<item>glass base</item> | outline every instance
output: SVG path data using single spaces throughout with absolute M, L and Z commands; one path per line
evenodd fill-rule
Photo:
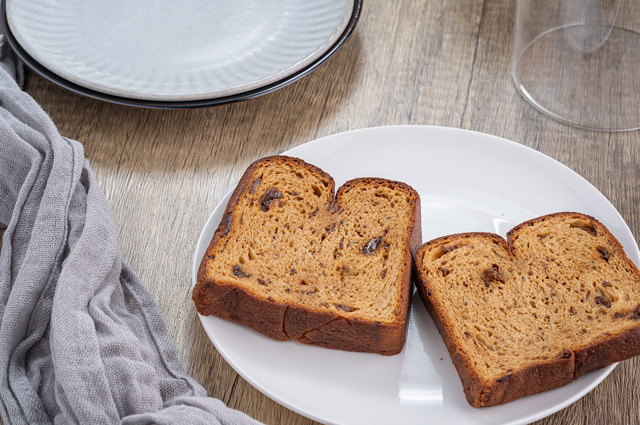
M 519 57 L 514 58 L 513 79 L 518 90 L 531 104 L 552 118 L 583 128 L 607 131 L 622 131 L 640 129 L 640 34 L 623 28 L 580 25 L 573 25 L 553 29 L 540 35 L 525 47 Z

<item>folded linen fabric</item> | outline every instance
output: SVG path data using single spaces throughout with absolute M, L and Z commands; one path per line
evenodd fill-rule
M 63 138 L 49 118 L 29 95 L 22 91 L 16 81 L 21 74 L 5 45 L 0 47 L 0 201 L 0 227 L 6 227 L 0 254 L 0 413 L 5 425 L 62 423 L 101 424 L 258 424 L 254 420 L 214 399 L 181 367 L 159 310 L 145 286 L 122 261 L 107 199 L 94 178 L 80 143 Z

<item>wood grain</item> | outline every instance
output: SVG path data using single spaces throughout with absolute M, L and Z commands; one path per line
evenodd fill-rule
M 267 424 L 309 425 L 317 423 L 284 408 L 260 393 L 236 374 L 211 345 L 197 319 L 190 297 L 192 252 L 199 232 L 211 211 L 254 159 L 280 152 L 316 138 L 358 128 L 396 124 L 426 124 L 471 129 L 510 139 L 549 155 L 579 173 L 601 191 L 619 211 L 635 235 L 640 234 L 640 171 L 639 132 L 603 133 L 577 129 L 544 117 L 519 96 L 510 78 L 514 1 L 505 0 L 428 1 L 424 0 L 367 0 L 354 35 L 328 62 L 303 79 L 269 95 L 234 104 L 193 110 L 148 110 L 114 105 L 79 97 L 29 73 L 25 88 L 52 118 L 64 136 L 82 141 L 92 168 L 111 205 L 124 259 L 148 286 L 161 309 L 183 365 L 214 396 Z M 622 362 L 603 383 L 573 405 L 535 424 L 542 425 L 577 424 L 640 424 L 640 359 Z M 501 167 L 499 158 L 488 167 Z

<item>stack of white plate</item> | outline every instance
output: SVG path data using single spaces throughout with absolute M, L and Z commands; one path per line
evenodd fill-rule
M 6 0 L 3 4 L 3 22 L 8 41 L 20 58 L 37 73 L 63 87 L 83 95 L 117 103 L 149 107 L 190 107 L 214 105 L 247 99 L 274 91 L 308 74 L 337 51 L 352 32 L 360 14 L 361 0 L 185 0 L 178 2 L 171 0 L 64 0 Z

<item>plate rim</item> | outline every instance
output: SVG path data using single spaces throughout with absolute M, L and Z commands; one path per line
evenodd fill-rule
M 397 128 L 407 132 L 411 129 L 422 129 L 426 131 L 442 131 L 463 134 L 467 136 L 486 138 L 495 142 L 504 143 L 529 155 L 534 155 L 546 161 L 550 161 L 572 175 L 592 190 L 610 207 L 622 226 L 622 231 L 631 235 L 632 246 L 625 246 L 625 251 L 629 257 L 640 261 L 640 249 L 628 225 L 618 210 L 601 191 L 580 174 L 556 159 L 533 148 L 502 137 L 472 130 L 443 126 L 421 125 L 384 125 L 354 129 L 332 134 L 308 141 L 302 144 L 286 150 L 279 154 L 296 156 L 298 149 L 304 149 L 307 145 L 323 143 L 333 138 L 361 132 L 376 131 L 392 131 Z M 229 354 L 210 333 L 209 327 L 204 322 L 209 318 L 196 313 L 209 339 L 216 349 L 229 365 L 252 386 L 268 397 L 287 408 L 310 419 L 323 423 L 338 425 L 345 425 L 345 422 L 334 422 L 327 418 L 296 405 L 272 391 L 251 377 Z M 525 425 L 547 417 L 564 409 L 573 404 L 589 393 L 606 379 L 619 363 L 614 363 L 605 367 L 589 372 L 598 376 L 593 381 L 558 404 L 541 408 L 538 412 L 506 422 L 498 422 L 504 425 Z M 212 218 L 220 208 L 223 212 L 233 191 L 233 186 L 229 191 L 225 192 L 208 216 L 198 237 L 193 254 L 192 275 L 192 289 L 196 281 L 197 270 L 201 260 L 199 250 L 203 243 L 208 246 L 211 237 L 205 237 L 205 231 Z
M 32 57 L 19 43 L 9 27 L 7 11 L 7 1 L 2 1 L 1 18 L 1 25 L 5 35 L 5 39 L 16 56 L 34 72 L 46 80 L 75 94 L 92 99 L 125 106 L 156 109 L 179 109 L 196 108 L 223 105 L 251 99 L 271 93 L 297 81 L 309 74 L 323 64 L 339 50 L 351 36 L 355 29 L 361 15 L 363 0 L 353 0 L 353 8 L 346 27 L 333 44 L 329 47 L 316 59 L 300 69 L 274 82 L 249 90 L 226 96 L 189 100 L 150 100 L 114 95 L 101 92 L 97 90 L 91 89 L 70 81 L 51 71 Z

